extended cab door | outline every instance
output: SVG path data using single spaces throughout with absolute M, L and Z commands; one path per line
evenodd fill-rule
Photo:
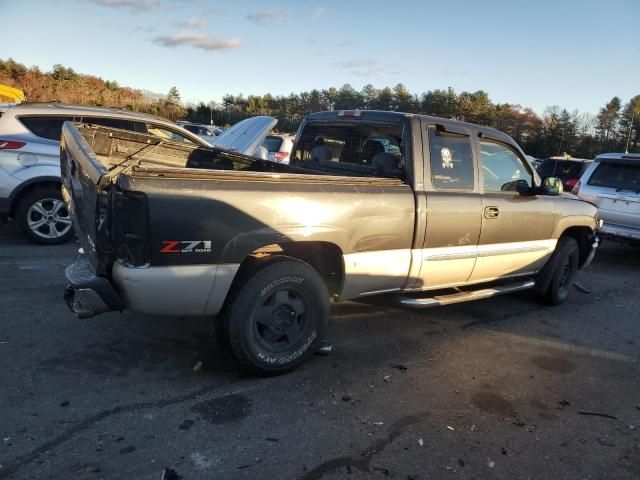
M 428 289 L 460 284 L 466 282 L 474 267 L 481 226 L 481 201 L 478 186 L 478 172 L 474 158 L 471 132 L 463 127 L 458 127 L 454 130 L 423 120 L 422 125 L 424 156 L 424 180 L 426 200 L 426 222 L 425 235 L 422 247 L 417 253 L 421 260 L 421 265 L 415 289 Z
M 526 182 L 529 186 L 533 185 L 533 172 L 519 150 L 508 144 L 485 136 L 478 139 L 478 146 L 480 153 L 480 173 L 482 181 L 482 227 L 478 249 L 478 258 L 472 275 L 469 280 L 474 282 L 491 280 L 502 277 L 525 275 L 538 271 L 554 249 L 556 241 L 551 239 L 555 216 L 553 197 L 539 195 L 523 196 L 517 192 L 517 183 Z

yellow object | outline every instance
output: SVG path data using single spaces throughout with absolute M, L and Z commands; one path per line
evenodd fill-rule
M 20 103 L 26 100 L 25 93 L 21 90 L 17 88 L 11 87 L 1 84 L 0 85 L 0 102 Z

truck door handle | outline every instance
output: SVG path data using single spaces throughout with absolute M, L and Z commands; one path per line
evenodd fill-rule
M 484 208 L 484 217 L 487 219 L 493 219 L 498 217 L 499 215 L 499 208 L 494 206 L 488 206 Z

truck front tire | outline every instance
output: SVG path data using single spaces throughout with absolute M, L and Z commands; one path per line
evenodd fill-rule
M 545 266 L 546 274 L 550 275 L 547 289 L 542 293 L 542 297 L 545 302 L 551 305 L 558 305 L 565 301 L 568 296 L 575 279 L 579 261 L 579 246 L 575 239 L 570 237 L 561 237 L 558 242 L 555 250 L 547 266 Z
M 275 375 L 291 371 L 312 354 L 323 336 L 329 310 L 329 297 L 326 285 L 320 275 L 310 266 L 304 262 L 288 258 L 280 258 L 275 261 L 266 260 L 263 266 L 258 265 L 251 267 L 251 275 L 246 275 L 226 304 L 222 313 L 223 332 L 235 357 L 248 370 L 265 375 Z

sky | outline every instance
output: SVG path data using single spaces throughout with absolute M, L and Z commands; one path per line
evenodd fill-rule
M 531 107 L 539 113 L 552 105 L 594 113 L 616 94 L 624 101 L 640 93 L 640 0 L 546 0 L 528 1 L 506 0 L 437 1 L 425 0 L 316 0 L 234 1 L 176 0 L 0 0 L 0 11 L 4 20 L 0 34 L 0 58 L 11 58 L 29 66 L 36 65 L 46 72 L 56 63 L 130 87 L 165 93 L 175 84 L 185 102 L 220 100 L 224 94 L 286 94 L 349 84 L 358 89 L 370 83 L 379 88 L 403 83 L 413 93 L 452 86 L 457 92 L 484 89 L 495 103 L 513 103 Z

